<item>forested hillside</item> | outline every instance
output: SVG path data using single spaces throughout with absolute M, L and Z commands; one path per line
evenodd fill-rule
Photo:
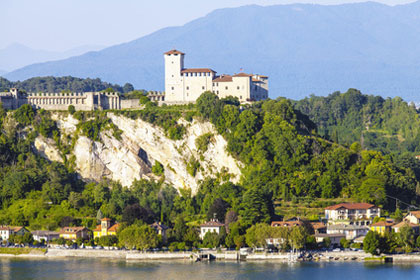
M 409 104 L 398 97 L 385 99 L 379 96 L 365 95 L 356 89 L 351 89 L 344 93 L 337 92 L 325 97 L 312 96 L 296 102 L 296 108 L 308 116 L 317 126 L 320 135 L 341 144 L 350 145 L 355 142 L 359 142 L 363 146 L 362 148 L 370 150 L 377 150 L 386 153 L 399 153 L 409 152 L 415 154 L 420 153 L 420 122 L 419 113 L 413 103 Z
M 108 88 L 112 88 L 116 91 L 122 93 L 126 93 L 134 90 L 133 86 L 128 83 L 122 86 L 101 81 L 99 78 L 93 79 L 88 78 L 82 79 L 69 76 L 63 77 L 58 77 L 49 76 L 45 77 L 35 77 L 22 81 L 12 82 L 4 78 L 0 77 L 0 92 L 9 90 L 11 88 L 17 88 L 29 92 L 40 92 L 55 93 L 63 91 L 78 92 L 93 92 L 102 91 Z
M 136 181 L 129 187 L 122 187 L 117 181 L 83 182 L 74 171 L 71 157 L 63 163 L 49 162 L 33 151 L 33 141 L 38 134 L 54 140 L 64 153 L 68 153 L 68 149 L 49 111 L 35 111 L 26 105 L 15 111 L 0 110 L 0 204 L 0 224 L 27 225 L 31 229 L 53 229 L 68 225 L 83 225 L 94 228 L 97 216 L 105 216 L 129 225 L 161 221 L 173 228 L 169 242 L 183 242 L 188 245 L 198 240 L 197 233 L 191 228 L 216 215 L 219 219 L 226 222 L 232 230 L 224 238 L 227 246 L 242 246 L 246 229 L 259 222 L 268 222 L 278 215 L 277 207 L 293 201 L 298 202 L 307 199 L 316 204 L 319 198 L 328 204 L 328 199 L 371 202 L 379 205 L 390 211 L 395 211 L 395 201 L 388 196 L 393 196 L 407 203 L 419 205 L 418 188 L 420 176 L 420 162 L 408 155 L 385 156 L 379 152 L 363 150 L 357 142 L 349 148 L 324 139 L 317 134 L 315 124 L 305 115 L 295 108 L 291 101 L 283 99 L 260 102 L 243 108 L 235 98 L 220 99 L 208 91 L 200 97 L 195 106 L 181 107 L 157 107 L 152 103 L 146 103 L 146 111 L 119 112 L 133 118 L 139 117 L 167 131 L 169 137 L 185 137 L 184 125 L 188 125 L 188 121 L 176 122 L 181 118 L 212 122 L 218 131 L 227 141 L 228 152 L 243 163 L 242 177 L 238 184 L 231 183 L 229 174 L 220 173 L 216 178 L 204 178 L 195 196 L 187 186 L 178 190 L 164 182 L 162 169 L 171 167 L 155 164 L 153 170 L 155 177 L 149 181 L 143 180 Z M 118 140 L 119 128 L 101 112 L 76 112 L 78 118 L 82 119 L 79 129 L 86 137 L 99 141 L 98 135 L 110 128 Z M 196 144 L 204 150 L 212 140 L 210 135 L 200 138 Z M 201 168 L 195 161 L 187 164 L 188 173 Z M 177 127 L 175 136 L 171 134 L 171 125 Z M 170 113 L 171 119 L 161 118 Z M 405 204 L 400 203 L 397 207 L 406 208 Z

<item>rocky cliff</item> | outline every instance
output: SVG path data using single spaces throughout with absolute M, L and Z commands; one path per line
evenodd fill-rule
M 93 141 L 85 136 L 77 136 L 74 140 L 70 153 L 64 157 L 73 160 L 74 167 L 83 179 L 88 180 L 99 181 L 105 178 L 118 181 L 125 186 L 130 186 L 134 180 L 143 178 L 150 179 L 159 179 L 151 171 L 156 160 L 164 166 L 164 180 L 178 189 L 186 187 L 191 189 L 193 193 L 197 190 L 199 181 L 208 176 L 214 177 L 218 174 L 230 174 L 233 182 L 238 181 L 241 173 L 240 164 L 226 152 L 226 142 L 223 137 L 217 134 L 212 124 L 199 122 L 195 120 L 191 123 L 179 120 L 187 129 L 182 140 L 169 140 L 162 129 L 140 119 L 135 120 L 109 112 L 107 116 L 123 132 L 117 140 L 110 131 L 101 131 L 100 136 L 100 141 Z M 50 160 L 63 162 L 63 156 L 53 140 L 38 136 L 35 140 L 34 145 L 37 152 Z M 55 113 L 52 117 L 56 122 L 63 138 L 75 137 L 78 121 L 70 115 Z M 204 134 L 211 135 L 211 139 L 205 151 L 197 149 L 196 139 Z M 195 162 L 195 168 L 193 173 L 187 167 L 191 162 Z

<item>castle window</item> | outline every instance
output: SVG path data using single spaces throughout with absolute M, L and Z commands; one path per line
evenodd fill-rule
M 189 90 L 189 86 L 187 86 L 186 89 Z
M 204 88 L 206 87 L 202 86 L 202 90 L 206 89 Z
M 228 86 L 226 86 L 225 89 L 228 90 Z
M 174 90 L 174 87 L 171 87 L 172 90 Z
M 197 73 L 199 74 L 197 75 L 201 77 L 201 73 Z
M 213 86 L 215 86 L 215 83 L 213 83 Z
M 237 86 L 238 91 L 240 88 L 240 86 Z

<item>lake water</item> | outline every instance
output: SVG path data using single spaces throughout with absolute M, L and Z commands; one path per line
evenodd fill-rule
M 378 279 L 382 280 L 389 279 L 420 279 L 420 264 L 378 264 L 350 263 L 308 263 L 286 264 L 271 262 L 210 262 L 192 263 L 188 261 L 177 261 L 173 262 L 163 261 L 135 262 L 122 260 L 80 259 L 73 258 L 63 259 L 32 259 L 0 258 L 0 279 L 81 279 L 179 279 L 183 280 L 202 279 L 261 279 L 265 280 L 274 279 L 315 280 L 319 279 L 326 280 L 361 280 L 366 279 L 371 280 Z

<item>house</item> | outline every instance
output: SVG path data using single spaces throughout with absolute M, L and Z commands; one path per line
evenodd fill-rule
M 390 232 L 392 229 L 393 224 L 394 226 L 394 222 L 390 220 L 385 220 L 387 221 L 380 221 L 376 223 L 372 224 L 371 223 L 370 230 L 371 230 L 376 232 L 382 235 L 386 234 L 384 233 L 386 232 Z
M 420 224 L 420 211 L 410 211 L 404 218 L 404 219 L 402 220 L 407 221 L 413 224 Z
M 30 232 L 25 227 L 21 226 L 14 226 L 16 227 L 10 226 L 0 226 L 0 236 L 2 240 L 8 240 L 11 235 L 19 235 L 23 236 L 26 232 Z
M 339 234 L 328 234 L 318 233 L 320 234 L 315 234 L 315 238 L 317 243 L 321 243 L 322 242 L 327 238 L 329 238 L 331 242 L 331 245 L 340 245 L 340 240 L 344 238 L 346 238 L 345 234 L 337 233 Z
M 59 237 L 62 238 L 69 240 L 75 240 L 79 238 L 80 238 L 84 239 L 88 237 L 88 229 L 85 227 L 63 227 L 59 233 Z
M 350 225 L 344 224 L 336 224 L 332 225 L 328 225 L 327 230 L 327 234 L 344 234 L 346 239 L 348 240 L 352 240 L 356 238 L 361 236 L 365 236 L 368 233 L 369 229 L 367 226 Z
M 54 239 L 58 239 L 60 237 L 60 233 L 58 232 L 43 230 L 39 230 L 35 231 L 32 231 L 33 239 L 39 242 L 42 242 L 43 239 L 46 242 L 48 242 Z
M 218 235 L 220 232 L 221 228 L 225 226 L 222 222 L 221 224 L 217 219 L 212 219 L 212 220 L 200 225 L 200 238 L 203 239 L 206 233 L 209 232 L 216 232 Z
M 108 218 L 105 218 L 101 219 L 101 224 L 96 227 L 93 231 L 94 238 L 111 235 L 116 235 L 119 227 L 119 226 L 118 222 L 111 226 L 111 220 Z
M 320 233 L 327 233 L 327 226 L 322 222 L 312 222 L 310 223 L 313 229 L 315 234 Z
M 329 224 L 342 223 L 353 225 L 360 225 L 362 226 L 371 224 L 372 220 L 376 217 L 380 217 L 380 208 L 372 204 L 366 203 L 342 203 L 334 205 L 325 208 L 325 216 Z
M 286 227 L 291 228 L 295 226 L 302 226 L 303 224 L 303 222 L 299 220 L 293 220 L 291 221 L 274 221 L 271 223 L 271 227 Z
M 411 227 L 416 235 L 420 234 L 419 233 L 419 225 L 417 224 L 411 223 L 408 221 L 403 221 L 399 223 L 392 226 L 392 230 L 397 233 L 400 232 L 401 227 L 406 226 L 407 226 Z
M 158 235 L 162 236 L 162 240 L 166 241 L 167 237 L 166 232 L 170 228 L 160 222 L 156 222 L 151 225 L 150 226 L 155 230 Z

